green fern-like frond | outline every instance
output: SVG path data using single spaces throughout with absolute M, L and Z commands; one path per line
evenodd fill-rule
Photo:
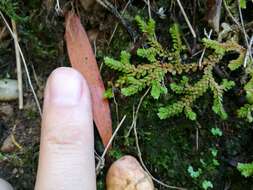
M 220 116 L 221 118 L 226 119 L 227 115 L 223 107 L 222 101 L 223 99 L 223 93 L 233 87 L 234 83 L 230 81 L 225 80 L 220 86 L 216 83 L 212 74 L 212 66 L 208 66 L 205 70 L 202 79 L 201 79 L 196 83 L 192 86 L 190 86 L 184 90 L 185 94 L 177 103 L 170 105 L 169 106 L 160 108 L 159 111 L 158 116 L 162 119 L 170 118 L 171 117 L 179 114 L 184 111 L 186 117 L 192 120 L 196 120 L 196 116 L 195 112 L 193 112 L 191 108 L 196 100 L 200 97 L 210 89 L 213 93 L 213 97 L 214 99 L 212 108 L 214 112 Z M 174 107 L 179 108 L 181 109 L 174 109 Z M 180 111 L 178 113 L 174 113 L 178 111 Z
M 141 31 L 147 35 L 149 37 L 153 38 L 155 34 L 155 21 L 153 19 L 149 19 L 148 23 L 147 21 L 146 23 L 140 16 L 136 16 L 135 19 Z
M 213 49 L 216 54 L 222 56 L 227 52 L 233 51 L 231 52 L 238 52 L 241 56 L 241 53 L 243 57 L 246 51 L 245 48 L 244 48 L 237 43 L 233 41 L 229 41 L 224 43 L 221 43 L 217 41 L 205 38 L 202 40 L 204 45 L 208 48 Z
M 172 46 L 174 52 L 175 51 L 180 53 L 181 51 L 183 46 L 180 33 L 179 25 L 176 23 L 172 25 L 169 30 L 172 38 L 172 44 L 173 42 Z
M 233 87 L 235 86 L 235 82 L 234 81 L 230 81 L 226 79 L 223 79 L 221 85 L 224 91 L 228 91 L 229 90 Z
M 127 80 L 127 84 L 129 85 L 121 89 L 122 94 L 126 96 L 130 96 L 137 93 L 138 92 L 143 90 L 147 85 L 146 83 L 141 80 L 138 80 L 132 77 L 128 77 Z
M 184 75 L 180 81 L 181 82 L 177 84 L 175 83 L 171 83 L 170 86 L 171 90 L 177 94 L 184 94 L 186 88 L 189 84 L 188 85 L 189 79 L 189 78 L 185 76 Z
M 253 122 L 252 112 L 253 110 L 253 105 L 251 104 L 245 104 L 244 106 L 240 108 L 237 112 L 239 118 L 241 118 L 246 119 L 249 123 Z
M 204 37 L 203 42 L 205 46 L 206 47 L 214 50 L 217 55 L 221 56 L 221 57 L 225 54 L 226 50 L 221 44 L 221 43 L 218 42 L 214 40 L 210 40 L 210 39 L 205 38 Z
M 161 82 L 157 81 L 152 81 L 151 86 L 152 86 L 151 91 L 151 96 L 156 99 L 157 99 L 159 98 L 161 94 L 165 94 L 167 93 L 167 89 L 166 87 L 161 85 Z
M 218 85 L 215 81 L 213 77 L 210 77 L 209 86 L 210 84 L 210 89 L 212 90 L 213 94 L 214 101 L 213 102 L 212 110 L 217 114 L 223 119 L 225 119 L 227 118 L 227 114 L 224 109 L 223 106 L 223 102 L 222 104 L 223 98 L 223 93 L 228 90 L 232 88 L 235 84 L 233 81 L 229 81 L 225 79 L 223 80 L 221 85 Z
M 137 55 L 141 57 L 145 58 L 152 63 L 155 62 L 156 62 L 157 58 L 156 60 L 157 53 L 156 49 L 151 47 L 152 48 L 145 48 L 147 49 L 143 48 L 139 48 L 137 51 Z
M 25 17 L 20 16 L 17 14 L 18 8 L 19 10 L 18 4 L 17 2 L 10 0 L 1 0 L 0 3 L 0 10 L 7 15 L 12 19 L 16 21 L 26 21 L 27 18 Z
M 184 96 L 178 101 L 177 102 L 165 107 L 160 108 L 158 114 L 158 115 L 160 119 L 164 119 L 172 117 L 181 114 L 185 109 L 185 115 L 190 119 L 196 119 L 196 117 L 192 116 L 194 112 L 190 109 L 195 101 L 207 91 L 208 87 L 208 76 L 206 73 L 197 83 L 192 86 L 190 86 L 186 89 L 185 90 L 185 96 Z M 205 70 L 205 72 L 212 70 L 212 67 L 207 67 Z
M 131 55 L 125 51 L 121 52 L 120 60 L 116 60 L 108 57 L 105 58 L 105 64 L 109 67 L 122 73 L 119 78 L 115 81 L 114 86 L 121 89 L 122 94 L 126 96 L 131 96 L 138 93 L 146 88 L 150 88 L 150 94 L 154 99 L 158 99 L 163 94 L 167 93 L 166 83 L 164 83 L 165 77 L 168 73 L 177 77 L 185 73 L 200 71 L 197 63 L 189 63 L 185 64 L 181 62 L 180 54 L 183 49 L 179 27 L 176 23 L 170 29 L 170 34 L 172 38 L 172 49 L 168 50 L 162 47 L 155 37 L 155 24 L 153 20 L 146 22 L 140 17 L 137 15 L 136 20 L 141 31 L 147 35 L 147 40 L 145 48 L 139 48 L 137 51 L 137 55 L 143 59 L 139 59 L 146 62 L 142 63 L 138 63 L 131 64 Z M 194 84 L 189 84 L 189 79 L 186 77 L 182 77 L 182 80 L 177 83 L 171 83 L 170 88 L 175 96 L 176 94 L 174 101 L 168 106 L 164 106 L 159 109 L 158 116 L 162 119 L 173 117 L 183 113 L 191 120 L 196 120 L 197 116 L 193 109 L 196 100 L 209 91 L 213 94 L 213 103 L 212 110 L 223 119 L 227 119 L 227 114 L 223 106 L 223 94 L 234 86 L 234 81 L 223 80 L 219 85 L 215 80 L 213 73 L 213 69 L 216 64 L 225 64 L 221 62 L 224 55 L 231 52 L 230 51 L 239 53 L 239 58 L 230 61 L 229 65 L 241 64 L 241 60 L 245 55 L 246 50 L 236 43 L 231 41 L 222 43 L 208 39 L 203 39 L 203 45 L 209 50 L 209 55 L 203 58 L 202 64 L 204 72 L 201 79 L 196 81 Z
M 104 58 L 104 61 L 106 65 L 112 69 L 125 73 L 128 73 L 133 72 L 134 66 L 130 64 L 130 60 L 131 56 L 128 52 L 124 51 L 122 51 L 120 57 L 120 61 L 118 61 L 114 59 L 107 57 Z
M 125 65 L 130 64 L 130 60 L 131 56 L 129 52 L 123 51 L 122 50 L 120 57 L 121 64 L 122 63 Z
M 185 105 L 184 107 L 184 103 L 183 101 L 179 101 L 177 102 L 170 105 L 171 106 L 163 107 L 159 108 L 159 112 L 158 115 L 160 119 L 165 119 L 171 117 L 176 116 L 182 113 L 183 112 Z
M 111 58 L 107 57 L 106 56 L 104 60 L 106 65 L 112 69 L 125 73 L 128 73 L 132 71 L 133 69 L 134 68 L 130 65 L 126 65 L 121 62 Z
M 240 53 L 238 58 L 234 60 L 230 61 L 230 64 L 229 62 L 228 66 L 231 71 L 233 71 L 237 69 L 243 64 L 245 57 L 245 53 Z
M 176 23 L 172 25 L 169 30 L 170 32 L 170 33 L 172 40 L 172 49 L 176 63 L 180 63 L 181 60 L 180 55 L 180 54 L 184 48 L 182 43 L 180 31 L 179 25 Z

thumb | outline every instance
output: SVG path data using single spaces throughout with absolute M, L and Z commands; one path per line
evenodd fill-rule
M 83 189 L 96 190 L 96 184 L 94 152 L 93 125 L 90 95 L 89 90 L 86 82 L 81 75 L 75 70 L 71 68 L 58 68 L 52 73 L 47 82 L 44 99 L 44 104 L 42 121 L 41 138 L 39 163 L 35 190 L 68 190 L 72 189 L 79 190 Z

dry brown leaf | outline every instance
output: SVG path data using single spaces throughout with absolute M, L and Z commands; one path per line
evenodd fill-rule
M 108 100 L 104 99 L 103 95 L 105 90 L 103 82 L 101 78 L 97 63 L 92 49 L 86 33 L 81 23 L 80 18 L 76 15 L 71 12 L 66 15 L 66 28 L 65 37 L 67 45 L 68 53 L 69 57 L 72 67 L 78 70 L 84 77 L 87 81 L 91 92 L 92 99 L 93 117 L 97 128 L 103 142 L 104 146 L 106 146 L 110 139 L 112 135 L 112 126 L 110 110 Z

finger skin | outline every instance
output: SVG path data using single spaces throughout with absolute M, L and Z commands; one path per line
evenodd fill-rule
M 48 79 L 45 91 L 44 100 L 41 135 L 40 153 L 38 170 L 35 190 L 85 190 L 95 190 L 96 188 L 94 149 L 93 123 L 92 116 L 90 93 L 86 82 L 81 75 L 75 70 L 71 68 L 62 68 L 55 69 Z

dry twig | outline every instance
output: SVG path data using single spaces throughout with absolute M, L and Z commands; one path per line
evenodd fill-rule
M 245 41 L 247 48 L 247 53 L 244 60 L 244 67 L 246 67 L 248 60 L 248 56 L 251 60 L 252 61 L 253 61 L 252 52 L 251 53 L 251 48 L 252 44 L 251 46 L 250 43 L 248 40 L 248 36 L 246 32 L 243 18 L 241 9 L 240 4 L 240 0 L 237 0 L 238 7 L 240 19 L 241 24 L 243 33 L 244 35 Z
M 184 188 L 178 187 L 169 185 L 159 180 L 152 175 L 149 171 L 144 163 L 143 158 L 142 160 L 142 155 L 139 144 L 138 136 L 136 128 L 136 122 L 134 125 L 134 132 L 136 144 L 137 149 L 138 153 L 138 156 L 141 164 L 145 171 L 154 181 L 162 186 L 166 187 L 167 188 L 181 190 L 187 190 Z
M 196 34 L 188 18 L 182 5 L 180 1 L 181 0 L 177 0 L 177 2 L 183 15 L 188 26 L 194 38 L 196 38 Z
M 244 63 L 243 66 L 246 67 L 248 62 L 248 58 L 251 58 L 251 61 L 253 61 L 252 57 L 252 53 L 251 49 L 253 44 L 253 36 L 252 36 L 249 43 L 249 47 L 248 48 L 244 59 Z
M 133 120 L 127 135 L 125 136 L 128 137 L 133 128 L 135 138 L 136 146 L 138 154 L 139 159 L 141 164 L 145 171 L 155 182 L 164 187 L 172 189 L 183 190 L 187 190 L 184 188 L 178 187 L 169 185 L 159 180 L 152 175 L 147 168 L 142 158 L 142 154 L 140 148 L 139 142 L 138 135 L 136 127 L 137 125 L 138 113 L 142 103 L 148 93 L 150 89 L 149 87 L 147 90 L 141 98 L 138 104 L 136 111 L 133 108 Z
M 241 26 L 239 22 L 237 20 L 233 15 L 230 10 L 227 4 L 226 0 L 223 0 L 223 3 L 225 8 L 227 12 L 230 17 L 234 22 L 240 29 L 241 31 Z
M 206 47 L 205 47 L 202 53 L 198 63 L 199 63 L 199 67 L 202 67 L 202 62 L 206 51 Z M 212 30 L 211 29 L 207 35 L 206 29 L 205 31 L 204 29 L 205 36 L 209 39 L 210 39 L 212 34 Z
M 136 111 L 133 111 L 133 120 L 129 130 L 126 136 L 126 138 L 128 138 L 137 121 L 139 110 L 143 101 L 150 90 L 151 88 L 150 86 L 141 98 L 138 104 Z
M 129 34 L 133 39 L 135 42 L 136 36 L 136 31 L 134 31 L 128 23 L 122 16 L 117 9 L 118 8 L 116 8 L 107 0 L 96 0 L 96 2 L 100 4 L 102 6 L 108 10 L 121 21 L 122 25 L 126 28 Z
M 36 94 L 33 86 L 31 80 L 29 71 L 27 66 L 26 61 L 24 57 L 23 53 L 19 44 L 20 43 L 17 43 L 17 47 L 21 57 L 25 70 L 27 77 L 28 82 L 30 87 L 36 103 L 38 110 L 41 116 L 42 114 L 42 112 L 38 98 Z M 0 15 L 2 18 L 11 35 L 14 40 L 15 36 L 15 35 L 12 30 L 10 26 L 4 16 L 2 12 L 3 11 L 0 11 Z
M 108 45 L 109 46 L 113 38 L 118 27 L 119 23 L 117 22 L 114 29 L 112 34 L 109 40 Z M 125 15 L 124 14 L 127 8 L 131 2 L 131 0 L 129 0 L 125 6 L 121 14 L 121 15 Z
M 95 154 L 97 154 L 96 156 L 98 159 L 99 160 L 97 165 L 96 168 L 96 174 L 98 175 L 101 170 L 102 170 L 104 166 L 105 160 L 104 158 L 112 143 L 115 137 L 119 130 L 126 118 L 126 114 L 122 119 L 120 123 L 118 125 L 112 136 L 109 141 L 103 152 L 101 156 L 97 156 L 99 155 L 95 152 Z
M 61 15 L 63 12 L 60 6 L 60 4 L 59 0 L 56 0 L 55 10 L 58 15 Z
M 20 57 L 20 53 L 18 49 L 18 35 L 17 30 L 16 23 L 12 18 L 11 23 L 12 23 L 12 27 L 14 35 L 13 39 L 14 39 L 15 50 L 16 58 L 17 77 L 18 85 L 19 101 L 19 109 L 23 109 L 23 89 L 22 72 L 21 61 Z

